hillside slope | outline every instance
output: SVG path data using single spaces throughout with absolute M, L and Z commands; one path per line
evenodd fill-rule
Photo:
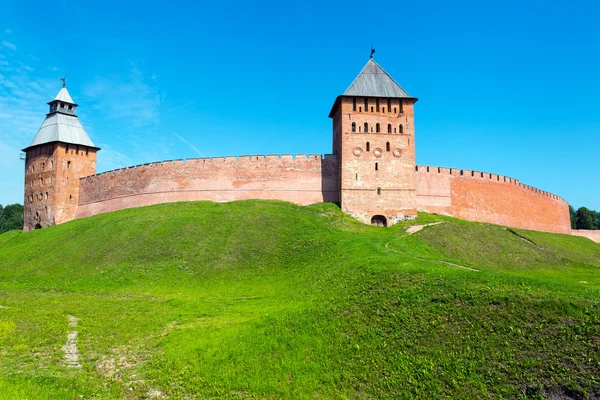
M 584 238 L 527 231 L 510 231 L 494 225 L 473 223 L 427 214 L 387 229 L 359 224 L 330 203 L 301 207 L 285 202 L 242 201 L 229 203 L 186 202 L 119 211 L 23 234 L 12 230 L 0 236 L 0 398 L 240 398 L 549 398 L 598 398 L 600 394 L 600 245 Z M 412 235 L 405 234 L 407 225 L 435 223 Z

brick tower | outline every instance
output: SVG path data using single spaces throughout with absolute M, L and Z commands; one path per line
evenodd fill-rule
M 416 185 L 415 164 L 414 103 L 418 100 L 412 97 L 399 85 L 371 58 L 343 95 L 337 97 L 329 116 L 333 121 L 333 151 L 340 159 L 340 205 L 343 211 L 366 223 L 385 226 L 392 225 L 401 220 L 416 217 Z
M 22 150 L 26 153 L 25 168 L 24 211 L 24 231 L 55 225 L 73 219 L 77 210 L 79 191 L 79 178 L 95 174 L 96 168 L 96 152 L 101 149 L 94 146 L 75 114 L 75 110 L 78 105 L 74 103 L 64 84 L 55 98 L 49 104 L 49 112 L 30 146 Z

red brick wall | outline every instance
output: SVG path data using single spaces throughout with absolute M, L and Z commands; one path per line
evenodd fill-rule
M 416 175 L 417 179 L 417 208 L 430 212 L 452 215 L 458 218 L 474 221 L 486 222 L 520 228 L 561 233 L 570 233 L 570 216 L 567 202 L 556 195 L 522 184 L 517 180 L 499 175 L 466 170 L 422 166 L 418 166 Z
M 600 243 L 600 230 L 572 230 L 571 233 L 572 235 L 586 237 L 596 242 Z
M 340 194 L 341 207 L 343 211 L 366 223 L 370 223 L 372 216 L 379 215 L 386 217 L 388 226 L 402 219 L 416 215 L 415 165 L 414 116 L 413 109 L 414 99 L 390 99 L 391 107 L 388 107 L 388 98 L 367 98 L 368 108 L 365 109 L 365 97 L 339 97 L 333 114 L 334 136 L 334 149 L 340 153 Z M 368 123 L 368 133 L 364 129 L 364 123 Z M 354 107 L 354 98 L 356 102 L 356 111 Z M 387 133 L 389 124 L 391 132 Z M 379 101 L 379 109 L 375 106 Z M 354 131 L 351 124 L 355 124 Z
M 25 167 L 24 214 L 24 231 L 29 231 L 39 224 L 42 228 L 72 220 L 75 216 L 78 202 L 79 188 L 79 178 L 90 175 L 95 173 L 96 149 L 80 146 L 56 142 L 37 146 L 27 150 Z
M 199 200 L 208 200 L 220 202 L 250 199 L 271 199 L 288 201 L 303 205 L 327 201 L 339 202 L 337 157 L 330 155 L 323 157 L 319 155 L 298 155 L 294 158 L 290 155 L 271 155 L 267 156 L 248 156 L 179 160 L 154 163 L 107 172 L 81 179 L 79 203 L 76 217 L 84 217 L 126 208 L 136 207 L 168 202 Z

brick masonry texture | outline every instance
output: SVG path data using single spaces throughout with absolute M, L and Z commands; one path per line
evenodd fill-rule
M 560 197 L 523 184 L 517 180 L 504 176 L 476 171 L 424 166 L 417 166 L 416 170 L 417 182 L 417 208 L 430 212 L 449 215 L 472 221 L 486 222 L 519 228 L 561 233 L 571 233 L 568 203 Z
M 76 216 L 78 218 L 121 209 L 168 202 L 196 200 L 207 200 L 222 202 L 237 200 L 258 199 L 282 200 L 304 205 L 321 202 L 339 202 L 338 179 L 338 161 L 336 156 L 306 155 L 269 155 L 194 159 L 159 162 L 122 169 L 82 178 L 80 203 Z
M 600 230 L 572 230 L 571 233 L 572 235 L 585 237 L 596 242 L 600 243 Z
M 27 151 L 25 166 L 25 179 L 24 202 L 25 207 L 24 222 L 24 231 L 28 231 L 37 227 L 45 227 L 69 221 L 75 218 L 79 200 L 79 178 L 96 172 L 96 149 L 56 142 L 37 146 Z

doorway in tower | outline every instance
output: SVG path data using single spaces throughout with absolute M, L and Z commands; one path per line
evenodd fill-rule
M 377 226 L 381 226 L 386 227 L 387 225 L 387 220 L 385 216 L 380 215 L 376 215 L 371 218 L 371 225 Z
M 34 229 L 38 230 L 36 229 L 40 229 L 42 228 L 41 224 L 37 223 L 34 228 Z

